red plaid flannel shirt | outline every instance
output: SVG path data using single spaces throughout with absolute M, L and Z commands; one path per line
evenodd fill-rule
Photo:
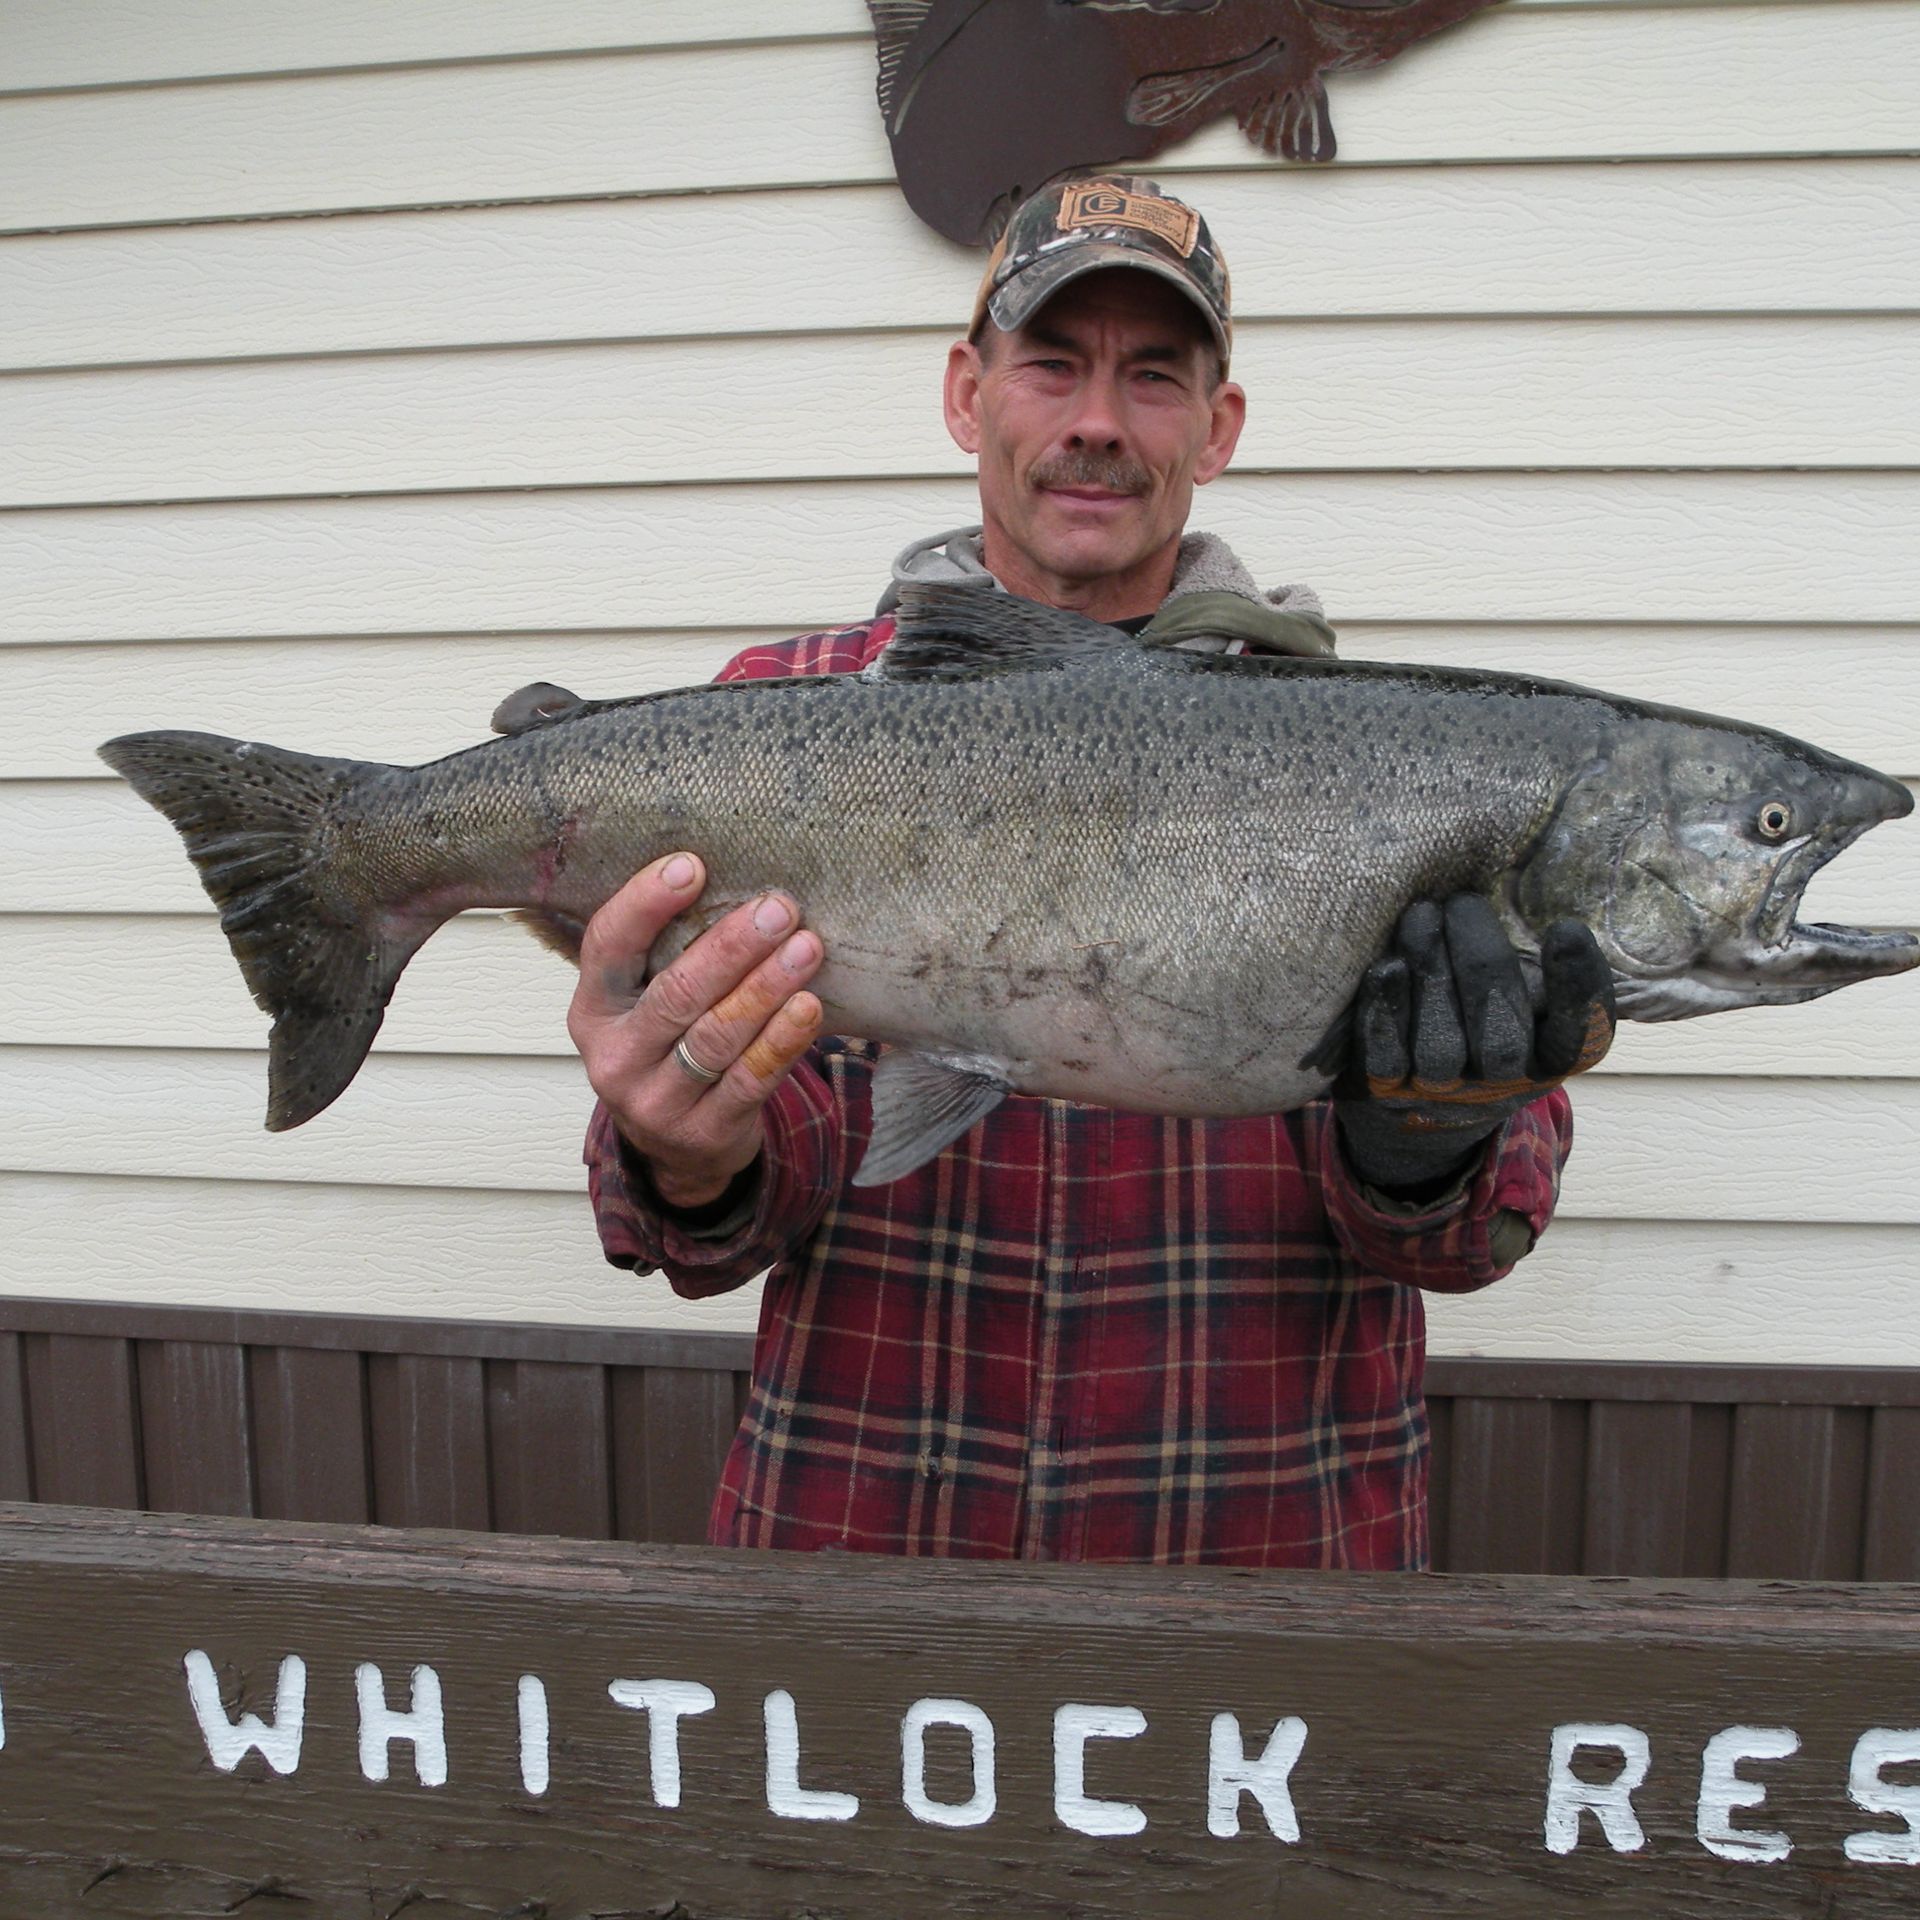
M 714 1544 L 1040 1559 L 1419 1569 L 1427 1564 L 1423 1289 L 1467 1292 L 1500 1277 L 1489 1235 L 1501 1211 L 1519 1213 L 1538 1234 L 1550 1218 L 1571 1133 L 1569 1102 L 1556 1091 L 1510 1119 L 1462 1194 L 1417 1214 L 1384 1209 L 1346 1170 L 1328 1102 L 1269 1117 L 1200 1120 L 1156 1117 L 1017 1095 L 918 1172 L 876 1189 L 849 1187 L 870 1127 L 871 1046 L 829 1038 L 798 1066 L 768 1104 L 762 1176 L 750 1219 L 718 1239 L 688 1233 L 651 1200 L 604 1109 L 595 1114 L 585 1149 L 597 1225 L 608 1260 L 641 1273 L 660 1269 L 687 1299 L 727 1292 L 767 1268 L 749 1400 L 709 1520 Z M 886 643 L 893 623 L 884 618 L 743 652 L 721 679 L 859 670 Z

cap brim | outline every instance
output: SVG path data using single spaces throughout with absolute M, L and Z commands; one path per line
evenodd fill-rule
M 1186 274 L 1147 251 L 1123 243 L 1086 241 L 1063 250 L 1058 257 L 1036 259 L 991 295 L 984 311 L 1002 331 L 1011 332 L 1025 324 L 1046 302 L 1072 282 L 1092 272 L 1118 267 L 1154 274 L 1183 294 L 1204 320 L 1224 363 L 1230 352 L 1230 342 L 1220 319 Z

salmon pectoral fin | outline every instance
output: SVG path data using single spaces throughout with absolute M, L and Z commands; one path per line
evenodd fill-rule
M 1300 1070 L 1322 1073 L 1329 1082 L 1338 1080 L 1346 1069 L 1351 1058 L 1353 1037 L 1356 1023 L 1354 1005 L 1351 1001 L 1335 1017 L 1319 1040 L 1298 1062 Z
M 354 787 L 392 770 L 197 733 L 168 731 L 123 736 L 105 744 L 99 753 L 180 832 L 255 1001 L 270 1014 L 268 1130 L 296 1127 L 329 1105 L 352 1080 L 373 1041 L 400 972 L 439 921 L 370 909 L 363 918 L 339 906 L 340 889 L 324 885 L 323 825 Z
M 851 1184 L 863 1187 L 883 1185 L 917 1169 L 985 1118 L 1013 1090 L 1003 1062 L 976 1055 L 938 1055 L 893 1049 L 881 1056 L 872 1079 L 873 1122 L 868 1146 Z

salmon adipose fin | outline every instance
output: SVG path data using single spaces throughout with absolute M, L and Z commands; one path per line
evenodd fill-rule
M 270 1015 L 268 1131 L 295 1127 L 327 1107 L 351 1081 L 372 1044 L 398 976 L 438 920 L 356 911 L 328 881 L 322 828 L 350 791 L 392 770 L 372 763 L 322 757 L 200 733 L 165 731 L 122 736 L 103 745 L 99 754 L 180 831 L 255 1001 Z

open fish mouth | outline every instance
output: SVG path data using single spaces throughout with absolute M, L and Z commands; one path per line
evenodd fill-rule
M 1768 950 L 1760 962 L 1767 985 L 1810 986 L 1822 991 L 1885 974 L 1896 974 L 1920 965 L 1920 937 L 1907 930 L 1875 931 L 1840 925 L 1794 922 L 1782 947 Z
M 1650 976 L 1615 973 L 1616 1010 L 1625 1019 L 1657 1022 L 1752 1006 L 1797 1004 L 1875 977 L 1895 975 L 1920 966 L 1920 937 L 1908 930 L 1876 930 L 1796 921 L 1779 943 L 1753 943 L 1678 975 Z

